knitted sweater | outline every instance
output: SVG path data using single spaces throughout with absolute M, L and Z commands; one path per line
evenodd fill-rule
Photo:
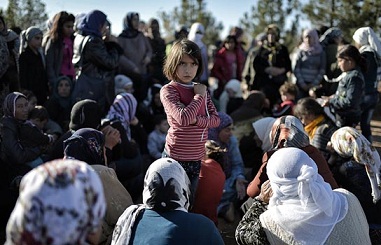
M 160 97 L 166 113 L 168 122 L 170 126 L 166 139 L 165 151 L 172 158 L 179 161 L 195 161 L 203 159 L 205 154 L 205 144 L 208 137 L 208 129 L 213 128 L 218 126 L 220 122 L 216 109 L 208 93 L 205 97 L 194 93 L 193 87 L 188 87 L 173 81 L 161 88 Z M 195 124 L 191 124 L 193 121 L 195 117 L 197 120 Z
M 328 245 L 353 244 L 371 244 L 369 233 L 369 227 L 363 210 L 357 198 L 350 192 L 344 189 L 337 189 L 333 191 L 342 193 L 346 196 L 348 203 L 348 211 L 344 219 L 335 225 L 335 226 L 328 238 L 324 244 Z M 279 245 L 284 244 L 299 244 L 294 240 L 293 236 L 284 231 L 279 225 L 275 223 L 271 216 L 265 212 L 260 217 L 261 223 L 266 233 L 267 238 L 270 243 Z

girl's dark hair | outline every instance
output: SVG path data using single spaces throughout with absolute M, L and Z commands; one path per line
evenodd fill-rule
M 63 26 L 65 22 L 67 22 L 72 21 L 74 25 L 75 20 L 75 16 L 72 14 L 70 14 L 65 11 L 61 11 L 54 16 L 52 26 L 49 32 L 49 36 L 52 41 L 54 41 L 54 42 L 63 38 Z
M 227 149 L 221 146 L 216 142 L 212 140 L 207 140 L 207 142 L 205 144 L 206 154 L 207 158 L 212 159 L 219 163 L 224 171 L 225 168 L 225 164 L 227 159 L 226 157 Z
M 227 43 L 231 40 L 233 40 L 237 48 L 237 44 L 238 44 L 236 36 L 232 35 L 230 35 L 226 37 L 223 44 Z
M 359 66 L 364 73 L 367 72 L 367 66 L 366 59 L 361 55 L 359 51 L 355 46 L 349 44 L 341 47 L 338 51 L 337 58 L 347 59 L 349 58 L 355 62 L 357 66 Z
M 187 39 L 181 39 L 183 40 L 176 41 L 172 47 L 164 63 L 163 72 L 166 77 L 170 80 L 178 80 L 176 73 L 177 68 L 180 63 L 182 58 L 183 58 L 184 54 L 188 54 L 198 65 L 197 72 L 194 81 L 198 82 L 199 78 L 203 71 L 203 68 L 201 52 L 197 44 Z
M 299 118 L 300 118 L 305 115 L 314 115 L 316 116 L 323 115 L 325 114 L 324 109 L 316 100 L 312 98 L 307 97 L 299 100 L 294 108 L 294 115 Z

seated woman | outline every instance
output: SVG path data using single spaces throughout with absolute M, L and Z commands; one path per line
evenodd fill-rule
M 315 99 L 307 97 L 299 100 L 294 108 L 294 115 L 300 119 L 304 126 L 304 129 L 308 135 L 310 140 L 310 144 L 320 150 L 324 157 L 328 161 L 331 155 L 329 150 L 327 149 L 327 145 L 332 135 L 337 129 L 335 123 L 325 114 L 324 109 Z
M 143 193 L 143 204 L 130 206 L 120 217 L 115 228 L 113 236 L 112 244 L 148 244 L 167 245 L 184 243 L 193 244 L 224 244 L 219 232 L 211 220 L 200 214 L 187 213 L 194 200 L 191 200 L 190 182 L 184 170 L 178 162 L 170 158 L 161 158 L 151 164 L 146 174 Z
M 98 176 L 86 163 L 77 160 L 69 159 L 64 160 L 58 160 L 47 163 L 34 169 L 30 172 L 22 179 L 19 198 L 9 219 L 7 226 L 7 244 L 98 244 L 100 232 L 100 224 L 105 214 L 106 206 L 104 194 L 101 182 Z
M 239 150 L 237 138 L 233 134 L 233 121 L 231 117 L 225 113 L 221 112 L 217 112 L 220 119 L 220 123 L 218 127 L 209 129 L 208 138 L 210 140 L 214 140 L 223 147 L 227 148 L 227 158 L 224 170 L 226 177 L 223 193 L 218 209 L 218 215 L 224 218 L 228 222 L 234 222 L 235 206 L 241 202 L 245 197 L 245 190 L 247 182 L 244 173 L 244 164 Z
M 30 134 L 22 134 L 20 128 L 28 127 L 31 131 L 35 129 L 33 127 L 29 127 L 27 123 L 28 115 L 28 102 L 25 96 L 18 92 L 12 92 L 6 96 L 3 105 L 3 111 L 4 115 L 1 119 L 1 134 L 2 138 L 1 147 L 1 158 L 6 165 L 5 167 L 8 172 L 9 183 L 17 176 L 21 176 L 27 173 L 32 168 L 27 164 L 39 158 L 42 152 L 42 147 L 49 143 L 49 139 L 48 135 L 44 145 L 32 144 L 26 144 L 26 139 Z M 23 142 L 20 141 L 24 138 Z M 43 133 L 39 134 L 43 136 Z
M 114 170 L 111 168 L 107 167 L 107 158 L 105 154 L 105 138 L 102 132 L 89 128 L 82 128 L 73 133 L 71 137 L 64 142 L 64 150 L 65 158 L 72 158 L 86 162 L 97 172 L 101 179 L 105 195 L 107 206 L 106 214 L 102 223 L 102 231 L 100 239 L 100 243 L 105 243 L 109 244 L 111 242 L 112 234 L 115 225 L 119 217 L 127 207 L 133 204 L 130 194 L 127 191 L 119 181 Z
M 370 228 L 371 239 L 373 244 L 380 244 L 379 236 L 381 227 L 381 202 L 379 201 L 381 192 L 379 188 L 381 180 L 380 172 L 381 164 L 379 153 L 377 151 L 367 139 L 355 129 L 350 127 L 343 127 L 334 132 L 331 138 L 331 144 L 336 153 L 338 153 L 343 159 L 343 161 L 337 163 L 338 173 L 334 174 L 341 176 L 338 180 L 340 185 L 344 188 L 350 191 L 358 198 L 367 218 Z
M 353 194 L 343 189 L 339 189 L 332 191 L 331 186 L 323 180 L 322 176 L 318 174 L 317 164 L 303 151 L 296 148 L 291 147 L 278 150 L 270 159 L 268 165 L 267 170 L 273 194 L 269 201 L 268 210 L 260 215 L 260 221 L 270 244 L 371 244 L 369 236 L 369 232 L 366 218 L 359 202 Z
M 279 118 L 274 122 L 271 133 L 270 138 L 273 145 L 273 150 L 265 153 L 263 157 L 263 163 L 260 169 L 254 179 L 249 185 L 247 189 L 247 193 L 251 198 L 259 195 L 261 186 L 268 178 L 266 171 L 266 165 L 274 152 L 279 149 L 289 147 L 295 147 L 303 150 L 315 161 L 318 167 L 319 174 L 323 177 L 325 181 L 331 185 L 332 189 L 338 188 L 338 186 L 326 161 L 320 151 L 309 143 L 309 139 L 303 128 L 303 126 L 299 119 L 293 116 L 284 116 Z

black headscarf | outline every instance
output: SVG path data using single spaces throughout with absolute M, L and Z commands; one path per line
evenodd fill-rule
M 141 32 L 137 29 L 134 29 L 132 22 L 133 17 L 136 16 L 139 18 L 139 14 L 135 12 L 129 12 L 124 19 L 123 24 L 124 29 L 122 33 L 121 32 L 120 37 L 129 38 L 134 38 Z

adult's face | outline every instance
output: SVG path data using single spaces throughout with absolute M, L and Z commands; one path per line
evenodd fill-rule
M 23 121 L 28 119 L 28 102 L 25 98 L 21 97 L 17 99 L 15 105 L 15 118 L 19 120 L 23 120 Z
M 218 136 L 220 141 L 223 143 L 228 144 L 231 136 L 232 136 L 234 127 L 232 126 L 234 125 L 230 125 L 224 128 L 220 131 Z

